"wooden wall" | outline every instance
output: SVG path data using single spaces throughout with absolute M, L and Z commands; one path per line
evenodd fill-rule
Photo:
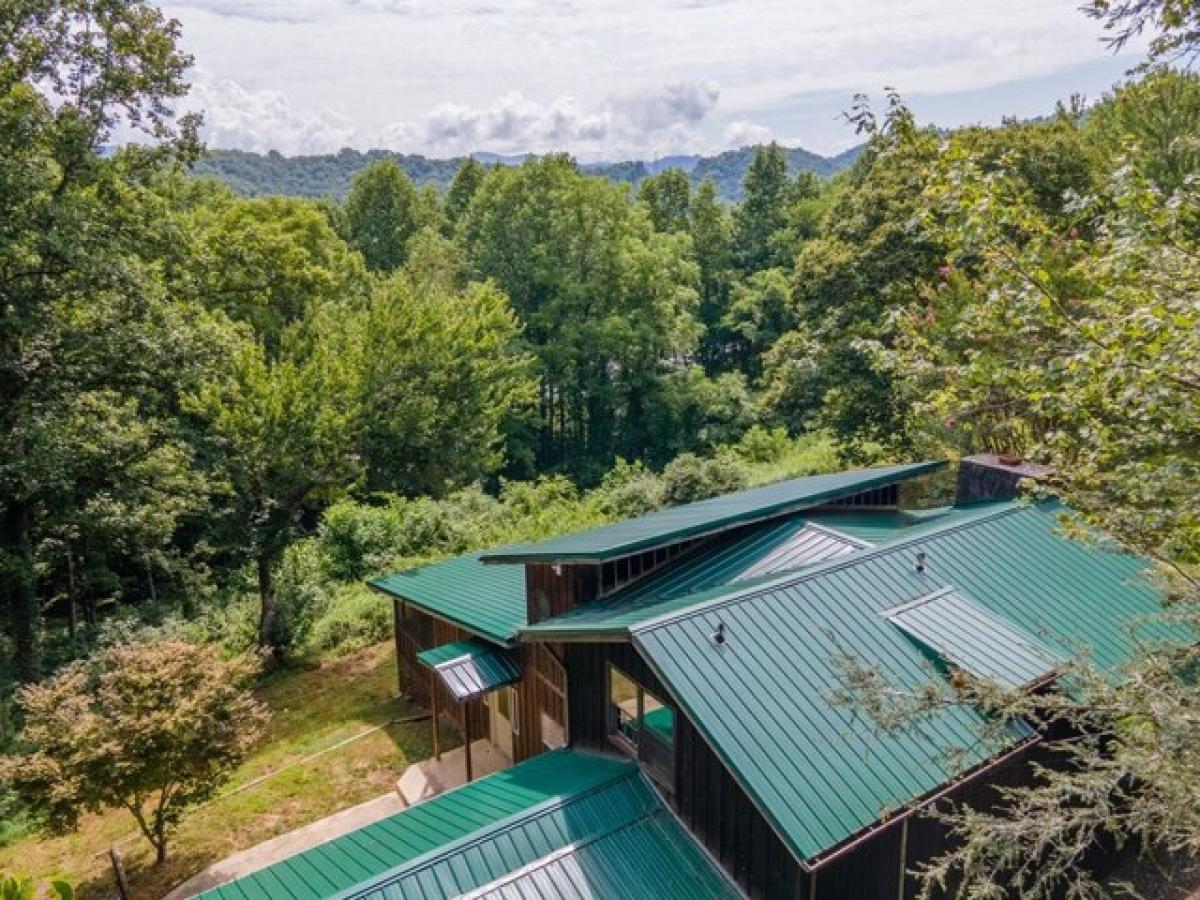
M 527 564 L 525 568 L 526 580 L 527 614 L 530 625 L 564 613 L 596 598 L 599 590 L 599 565 L 569 565 Z
M 394 600 L 394 608 L 396 629 L 395 636 L 400 693 L 428 710 L 432 708 L 431 690 L 437 690 L 437 704 L 440 720 L 461 731 L 462 724 L 460 704 L 430 670 L 415 658 L 423 650 L 469 637 L 469 633 L 458 627 L 435 618 L 399 600 Z M 480 699 L 466 703 L 473 738 L 486 737 L 489 732 L 488 709 Z

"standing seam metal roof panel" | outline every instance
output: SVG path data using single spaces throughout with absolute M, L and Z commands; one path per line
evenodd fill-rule
M 979 678 L 993 682 L 1007 689 L 1017 689 L 1045 679 L 1067 661 L 1065 657 L 1010 622 L 982 608 L 952 589 L 944 589 L 885 613 L 886 618 L 907 634 L 948 662 Z
M 929 461 L 911 464 L 841 472 L 793 479 L 656 511 L 643 516 L 565 536 L 534 542 L 514 544 L 482 555 L 483 562 L 537 562 L 602 561 L 758 520 L 786 515 L 808 507 L 924 475 L 944 466 L 944 461 Z
M 487 566 L 480 562 L 481 553 L 477 552 L 375 579 L 368 583 L 376 589 L 404 600 L 421 609 L 495 643 L 510 645 L 515 641 L 518 630 L 527 624 L 527 615 L 524 568 L 520 566 Z
M 384 873 L 399 864 L 413 860 L 517 815 L 592 789 L 628 774 L 630 763 L 589 754 L 560 750 L 547 752 L 514 767 L 461 786 L 374 823 L 324 843 L 200 895 L 203 900 L 323 900 Z
M 520 680 L 521 672 L 519 664 L 509 652 L 477 638 L 471 638 L 439 646 L 419 653 L 416 658 L 435 672 L 458 701 L 469 700 L 500 687 Z
M 859 543 L 865 551 L 869 542 L 902 539 L 905 535 L 954 526 L 1000 510 L 1013 508 L 1013 502 L 909 512 L 812 510 L 781 519 L 751 524 L 686 552 L 667 565 L 597 601 L 522 629 L 525 640 L 627 640 L 631 626 L 703 603 L 727 592 L 731 585 L 743 589 L 775 580 L 782 571 L 821 563 L 820 559 L 781 559 L 769 567 L 774 571 L 751 575 L 748 571 L 779 551 L 811 525 L 834 532 L 842 539 Z
M 1134 642 L 1123 626 L 1131 620 L 1160 613 L 1158 589 L 1142 574 L 1147 562 L 1072 541 L 1057 532 L 1056 507 L 1010 507 L 956 526 L 835 561 L 745 590 L 737 586 L 698 606 L 632 628 L 634 643 L 676 700 L 800 860 L 812 862 L 882 818 L 923 797 L 1026 736 L 1015 725 L 1008 738 L 986 747 L 979 744 L 981 714 L 952 705 L 899 731 L 883 731 L 832 696 L 844 685 L 837 659 L 847 656 L 876 669 L 900 690 L 928 685 L 934 672 L 924 652 L 880 613 L 947 585 L 962 591 L 982 608 L 1034 636 L 1059 655 L 1087 645 L 1098 664 L 1113 671 L 1130 657 Z M 1181 629 L 1159 621 L 1141 628 L 1143 639 L 1180 640 Z M 914 570 L 916 549 L 926 551 L 925 573 Z M 716 645 L 709 636 L 723 623 L 726 642 Z
M 505 896 L 624 898 L 722 900 L 741 896 L 732 883 L 712 862 L 668 810 L 636 764 L 622 760 L 616 776 L 592 788 L 520 814 L 414 860 L 338 896 L 339 900 L 385 900 L 392 897 Z

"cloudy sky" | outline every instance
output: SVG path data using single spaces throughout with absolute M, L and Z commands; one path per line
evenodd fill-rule
M 569 150 L 583 160 L 649 158 L 673 153 L 712 152 L 772 138 L 825 154 L 857 142 L 839 115 L 859 90 L 879 97 L 884 85 L 898 88 L 923 120 L 949 125 L 1044 113 L 1075 92 L 1094 98 L 1119 79 L 1137 58 L 1112 56 L 1101 44 L 1099 26 L 1079 13 L 1075 0 L 504 0 L 169 0 L 163 10 L 183 23 L 185 47 L 196 57 L 191 104 L 205 111 L 209 145 L 296 154 L 379 147 L 443 157 L 479 150 L 505 153 Z

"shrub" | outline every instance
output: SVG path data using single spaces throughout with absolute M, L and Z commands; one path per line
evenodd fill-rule
M 352 651 L 386 639 L 392 635 L 392 605 L 384 598 L 362 585 L 349 583 L 336 591 L 325 611 L 314 623 L 308 641 L 309 648 L 320 654 L 338 654 Z
M 750 481 L 745 467 L 736 456 L 728 452 L 721 452 L 711 458 L 702 458 L 690 453 L 682 454 L 670 463 L 663 471 L 663 498 L 666 505 L 675 505 L 692 502 L 745 488 Z
M 777 462 L 792 450 L 794 445 L 784 428 L 767 429 L 760 425 L 756 425 L 745 432 L 734 450 L 745 462 L 758 464 Z
M 589 498 L 603 515 L 613 520 L 639 516 L 663 506 L 663 481 L 658 475 L 647 470 L 641 461 L 630 463 L 618 458 L 615 465 L 605 476 L 600 485 L 588 494 Z

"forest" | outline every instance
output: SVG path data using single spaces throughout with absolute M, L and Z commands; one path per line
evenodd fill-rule
M 267 673 L 364 649 L 388 636 L 390 610 L 362 588 L 364 577 L 448 554 L 571 530 L 775 478 L 873 462 L 1003 449 L 1057 464 L 1080 531 L 1096 527 L 1161 563 L 1179 617 L 1196 616 L 1200 529 L 1200 77 L 1185 64 L 1200 50 L 1200 13 L 1187 4 L 1090 5 L 1116 36 L 1157 28 L 1150 62 L 1102 97 L 1067 102 L 1036 120 L 945 130 L 917 122 L 900 95 L 850 102 L 847 117 L 866 145 L 844 169 L 815 174 L 775 145 L 753 148 L 733 193 L 727 164 L 667 169 L 628 184 L 587 170 L 565 154 L 488 167 L 469 157 L 441 175 L 419 175 L 390 155 L 366 161 L 340 197 L 337 176 L 320 175 L 321 194 L 267 179 L 235 192 L 200 144 L 197 117 L 175 114 L 193 61 L 179 49 L 179 27 L 145 1 L 40 0 L 0 6 L 0 741 L 0 751 L 22 747 L 20 687 L 140 641 L 171 639 L 230 658 L 258 647 Z M 1156 670 L 1161 707 L 1126 706 L 1141 722 L 1119 778 L 1137 777 L 1161 805 L 1139 806 L 1121 826 L 1177 849 L 1200 851 L 1200 801 L 1167 789 L 1198 774 L 1194 681 Z M 0 784 L 0 845 L 72 823 Z M 137 129 L 141 139 L 107 153 L 118 127 Z M 1105 822 L 1070 818 L 1056 837 Z
M 344 200 L 356 175 L 371 164 L 389 159 L 395 162 L 418 188 L 431 184 L 443 192 L 448 187 L 464 158 L 432 159 L 420 155 L 395 153 L 382 150 L 362 152 L 347 148 L 335 154 L 287 157 L 275 152 L 264 154 L 241 150 L 211 149 L 195 162 L 193 170 L 197 175 L 211 175 L 227 183 L 237 194 L 250 197 L 280 195 Z M 582 171 L 616 182 L 637 186 L 666 168 L 679 168 L 688 173 L 694 189 L 707 179 L 714 181 L 719 198 L 734 202 L 741 200 L 744 177 L 757 148 L 746 147 L 710 156 L 680 155 L 651 161 L 593 162 L 582 165 Z M 828 158 L 797 148 L 784 148 L 791 176 L 807 170 L 825 178 L 850 165 L 861 151 L 862 144 Z M 525 157 L 502 157 L 478 151 L 472 157 L 485 165 L 519 165 Z

